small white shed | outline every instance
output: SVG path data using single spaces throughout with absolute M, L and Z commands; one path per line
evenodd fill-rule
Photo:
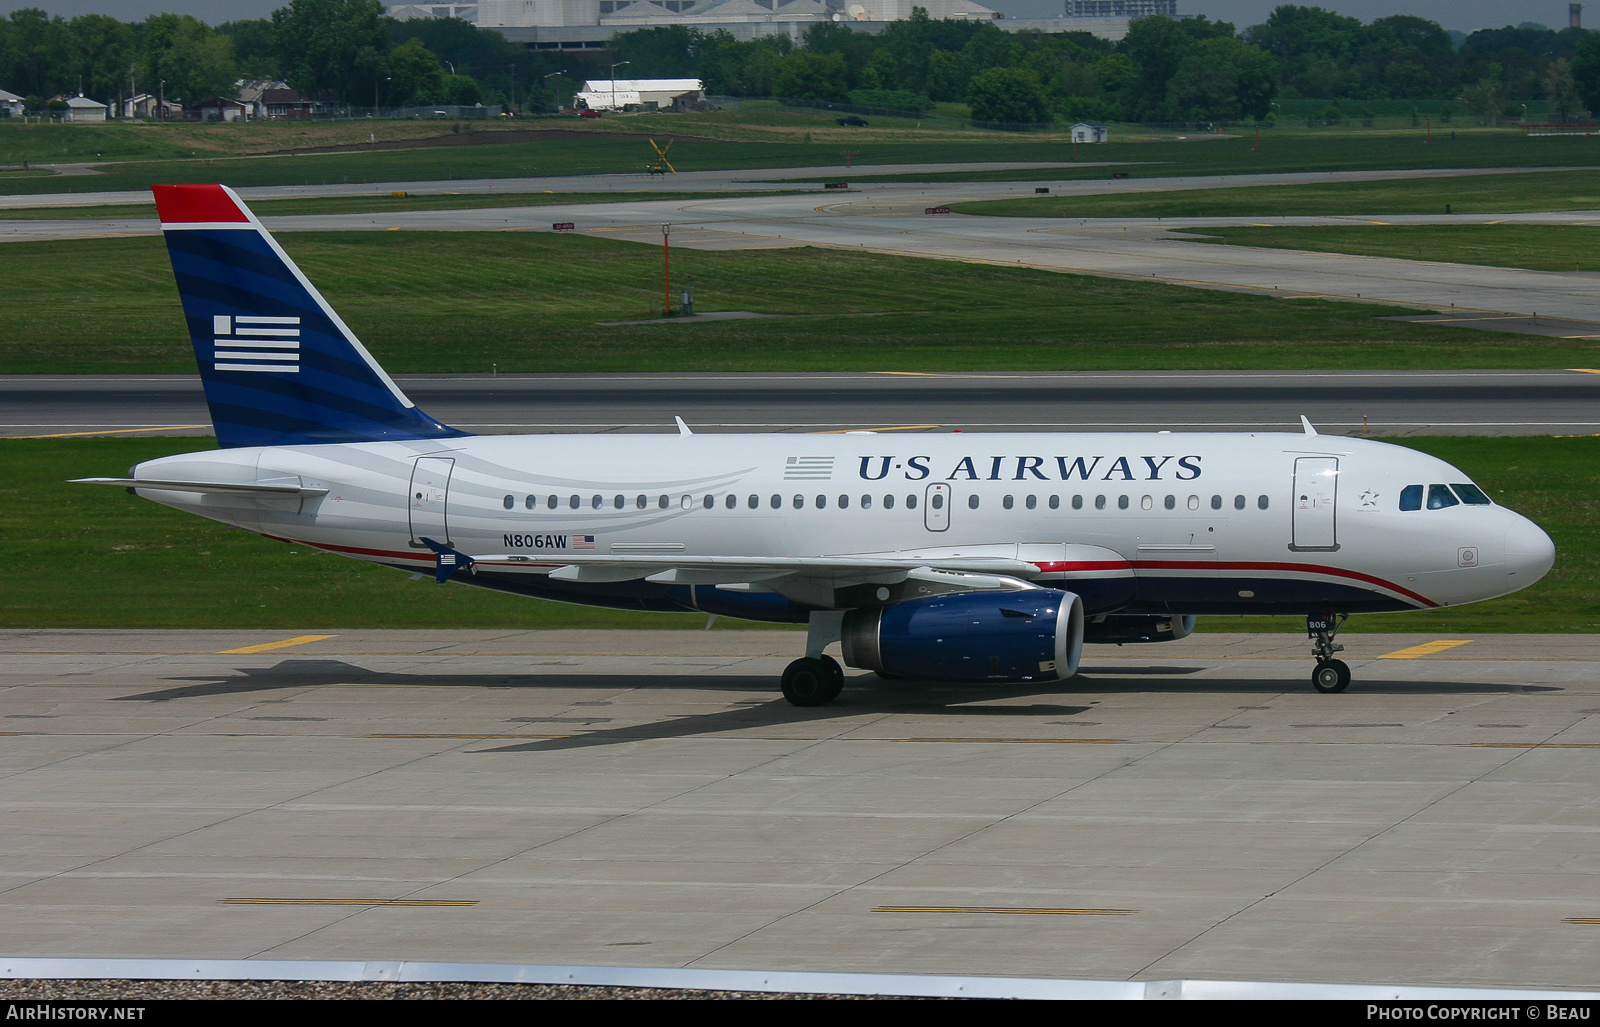
M 1074 143 L 1104 143 L 1109 142 L 1109 131 L 1106 125 L 1093 123 L 1078 123 L 1071 126 L 1071 138 Z
M 68 122 L 77 123 L 106 122 L 108 106 L 80 95 L 67 99 L 68 109 L 63 119 Z

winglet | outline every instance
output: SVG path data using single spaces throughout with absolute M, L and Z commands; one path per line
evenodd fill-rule
M 680 416 L 675 415 L 674 419 L 677 425 L 680 435 L 691 435 L 694 433 L 691 430 Z
M 436 553 L 436 581 L 441 584 L 446 582 L 460 570 L 471 567 L 475 562 L 473 558 L 446 545 L 426 537 L 419 539 Z
M 1315 436 L 1319 434 L 1305 415 L 1300 415 L 1300 420 L 1304 430 L 1304 434 L 1311 436 Z

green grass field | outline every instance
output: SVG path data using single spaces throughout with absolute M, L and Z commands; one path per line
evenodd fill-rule
M 544 233 L 354 232 L 281 234 L 282 244 L 380 360 L 392 372 L 731 370 L 998 370 L 1002 369 L 1572 367 L 1600 362 L 1600 342 L 1511 335 L 1378 320 L 1405 310 L 1362 304 L 1271 297 L 841 250 L 674 251 L 673 287 L 692 289 L 698 311 L 741 310 L 801 316 L 773 319 L 603 327 L 598 322 L 654 318 L 660 313 L 661 255 L 654 247 L 587 236 Z M 141 237 L 4 244 L 11 266 L 27 272 L 0 279 L 0 309 L 7 310 L 7 331 L 0 334 L 0 373 L 180 373 L 193 371 L 192 356 L 162 239 Z
M 16 628 L 415 628 L 704 627 L 701 615 L 629 614 L 516 598 L 456 584 L 445 585 L 234 530 L 104 487 L 67 484 L 66 478 L 122 475 L 133 462 L 210 447 L 209 439 L 55 439 L 0 441 L 0 531 L 12 556 L 0 569 L 0 625 Z M 1600 630 L 1600 438 L 1425 438 L 1404 442 L 1458 464 L 1499 501 L 1532 517 L 1555 538 L 1559 555 L 1553 573 L 1522 593 L 1449 611 L 1355 618 L 1349 630 L 1469 632 L 1591 632 Z M 1201 618 L 1201 630 L 1304 630 L 1299 618 Z M 740 625 L 723 618 L 718 628 Z
M 1600 208 L 1600 171 L 1544 171 L 1532 172 L 1303 185 L 1200 189 L 1160 192 L 1130 192 L 1124 195 L 1056 196 L 967 202 L 951 207 L 960 213 L 996 216 L 1084 218 L 1093 217 L 1241 217 L 1439 214 L 1468 214 Z
M 604 124 L 578 125 L 574 119 L 494 125 L 495 130 L 464 133 L 471 145 L 427 145 L 415 139 L 399 149 L 356 149 L 333 153 L 266 153 L 360 141 L 367 130 L 397 144 L 426 131 L 450 136 L 448 125 L 425 122 L 263 123 L 236 126 L 0 125 L 0 163 L 90 162 L 103 173 L 84 176 L 0 175 L 0 193 L 64 193 L 147 188 L 151 183 L 221 181 L 237 186 L 407 181 L 639 172 L 655 157 L 646 138 L 678 137 L 669 156 L 679 171 L 784 167 L 844 168 L 847 150 L 854 165 L 1024 161 L 1062 164 L 1111 162 L 1138 177 L 1437 167 L 1568 167 L 1600 163 L 1592 139 L 1522 136 L 1516 129 L 1462 129 L 1456 139 L 1436 133 L 1432 145 L 1423 145 L 1423 131 L 1300 131 L 1280 128 L 1264 133 L 1258 149 L 1252 135 L 1196 142 L 1154 137 L 1074 148 L 1063 134 L 1037 135 L 975 130 L 928 130 L 898 123 L 858 130 L 838 129 L 826 114 L 772 112 L 756 122 L 736 111 L 700 115 L 605 119 Z M 1086 166 L 1049 172 L 1052 178 L 1108 178 L 1111 168 Z M 512 129 L 545 133 L 532 141 L 503 142 Z
M 659 201 L 683 201 L 763 195 L 784 195 L 814 190 L 780 190 L 697 192 L 674 192 L 639 190 L 588 193 L 576 192 L 410 194 L 398 197 L 388 193 L 363 196 L 254 200 L 249 203 L 250 209 L 259 216 L 282 216 L 495 208 L 555 205 Z M 0 210 L 0 220 L 70 220 L 156 218 L 156 208 L 153 203 L 119 205 L 105 204 Z
M 1438 226 L 1238 226 L 1177 230 L 1226 244 L 1304 250 L 1566 272 L 1600 272 L 1600 227 L 1535 225 L 1476 225 Z

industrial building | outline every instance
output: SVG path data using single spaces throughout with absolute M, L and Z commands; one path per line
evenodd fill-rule
M 683 25 L 707 32 L 725 31 L 739 40 L 782 34 L 798 41 L 809 27 L 822 21 L 846 24 L 858 32 L 879 33 L 896 21 L 910 19 L 913 7 L 925 8 L 932 19 L 984 20 L 1006 31 L 1087 32 L 1113 41 L 1125 37 L 1131 18 L 1148 13 L 1171 13 L 1177 0 L 1064 0 L 1064 15 L 1081 5 L 1083 14 L 1043 19 L 1007 19 L 1001 12 L 972 0 L 479 0 L 475 3 L 418 3 L 391 5 L 389 15 L 399 20 L 456 17 L 480 27 L 497 29 L 511 41 L 536 50 L 604 50 L 612 36 L 644 28 Z M 1141 12 L 1129 15 L 1101 16 L 1096 12 L 1102 6 Z

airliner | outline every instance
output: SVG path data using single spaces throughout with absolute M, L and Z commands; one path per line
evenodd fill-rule
M 1077 672 L 1085 643 L 1154 643 L 1188 636 L 1200 614 L 1305 616 L 1318 692 L 1342 692 L 1352 679 L 1335 637 L 1349 614 L 1436 609 L 1503 595 L 1533 584 L 1553 566 L 1554 544 L 1536 524 L 1495 502 L 1461 470 L 1428 455 L 1371 440 L 1320 435 L 1303 419 L 1301 433 L 696 434 L 679 418 L 675 434 L 477 436 L 434 420 L 411 402 L 231 189 L 213 184 L 154 186 L 153 190 L 220 449 L 142 461 L 124 478 L 83 478 L 271 538 L 453 583 L 544 599 L 626 610 L 681 611 L 808 626 L 804 652 L 782 673 L 782 693 L 795 706 L 825 705 L 840 696 L 845 671 L 825 650 L 839 642 L 844 664 L 889 678 L 1002 683 L 1061 682 Z

